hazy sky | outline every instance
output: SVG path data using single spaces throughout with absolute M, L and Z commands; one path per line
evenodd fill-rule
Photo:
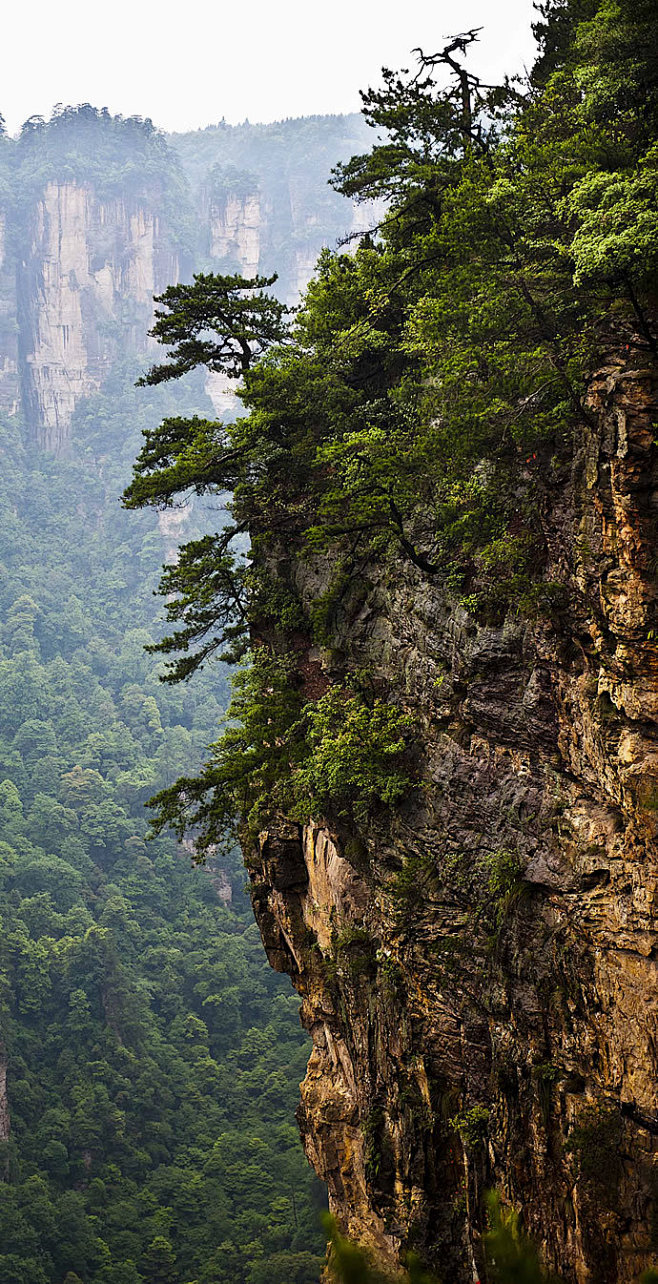
M 517 70 L 532 60 L 532 0 L 346 0 L 179 0 L 30 0 L 9 0 L 5 10 L 0 58 L 0 109 L 12 134 L 30 114 L 49 115 L 54 103 L 75 104 L 86 101 L 126 115 L 142 114 L 167 130 L 197 128 L 222 119 L 264 121 L 295 115 L 356 110 L 359 106 L 358 89 L 377 82 L 380 66 L 408 66 L 411 48 L 419 45 L 427 52 L 440 47 L 444 37 L 473 26 L 483 26 L 477 69 L 496 76 Z

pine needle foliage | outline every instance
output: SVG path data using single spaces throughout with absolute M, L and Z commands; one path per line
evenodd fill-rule
M 427 576 L 482 622 L 500 622 L 509 611 L 550 618 L 564 610 L 577 586 L 549 580 L 540 516 L 550 499 L 551 476 L 572 458 L 574 439 L 586 423 L 589 375 L 612 348 L 640 362 L 656 357 L 658 76 L 658 36 L 654 0 L 549 0 L 540 6 L 538 63 L 528 80 L 486 86 L 468 68 L 476 31 L 460 33 L 434 54 L 416 50 L 416 69 L 383 72 L 382 85 L 364 93 L 364 113 L 381 137 L 371 152 L 337 168 L 332 182 L 355 199 L 384 198 L 386 212 L 353 253 L 324 251 L 299 311 L 292 317 L 266 292 L 273 281 L 203 276 L 165 292 L 154 333 L 173 350 L 171 360 L 148 373 L 145 382 L 174 378 L 198 364 L 241 378 L 239 393 L 246 413 L 233 425 L 171 419 L 147 437 L 125 500 L 130 506 L 173 504 L 189 493 L 232 492 L 232 524 L 213 541 L 186 551 L 165 576 L 169 618 L 181 625 L 161 646 L 168 653 L 182 652 L 170 671 L 171 680 L 187 677 L 213 653 L 239 658 L 250 638 L 277 664 L 316 645 L 331 647 L 342 603 L 363 577 Z M 358 770 L 337 780 L 312 744 L 313 714 L 306 708 L 303 739 L 311 758 L 305 763 L 268 749 L 263 788 L 274 800 L 288 795 L 276 772 L 294 773 L 316 801 L 338 788 L 359 807 L 367 794 Z M 207 823 L 238 800 L 218 766 L 225 751 L 234 771 L 236 743 L 232 731 L 194 787 L 187 780 L 164 801 L 163 817 Z M 322 610 L 300 587 L 299 566 L 323 564 L 332 566 L 335 595 L 321 585 Z M 255 666 L 246 680 L 238 717 L 247 716 L 246 691 L 263 708 L 271 697 Z M 397 799 L 400 765 L 370 793 L 381 802 Z M 299 713 L 294 665 L 286 679 L 292 727 Z M 250 815 L 254 797 L 249 787 L 242 800 Z

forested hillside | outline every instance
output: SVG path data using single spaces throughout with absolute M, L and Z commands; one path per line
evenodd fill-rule
M 411 1248 L 414 1279 L 432 1269 L 448 1284 L 560 1277 L 577 1284 L 653 1283 L 658 1263 L 658 819 L 658 32 L 654 0 L 544 0 L 537 21 L 538 59 L 527 79 L 490 87 L 468 69 L 477 31 L 461 33 L 363 94 L 371 150 L 341 157 L 318 224 L 309 200 L 320 169 L 291 148 L 332 150 L 335 122 L 212 129 L 166 142 L 145 122 L 121 122 L 91 108 L 28 124 L 20 141 L 3 143 L 6 256 L 0 292 L 8 350 L 0 381 L 3 422 L 3 658 L 0 664 L 4 901 L 3 1051 L 9 1096 L 0 1098 L 4 1207 L 0 1284 L 312 1284 L 320 1266 L 316 1212 L 321 1202 L 293 1138 L 294 1085 L 310 1050 L 298 1116 L 308 1157 L 327 1186 L 340 1231 L 362 1241 L 390 1277 Z M 240 888 L 235 842 L 241 841 L 258 925 L 273 968 L 290 972 L 313 1047 L 303 1041 L 290 992 L 265 971 Z M 344 231 L 373 227 L 349 253 L 330 243 L 339 192 L 354 203 Z M 326 245 L 299 310 L 287 308 L 320 244 Z M 222 418 L 217 409 L 238 384 L 243 412 Z M 277 244 L 285 266 L 277 298 L 268 275 Z M 123 135 L 134 137 L 128 166 L 109 164 Z M 166 552 L 161 625 L 151 599 Z M 154 794 L 155 837 L 146 842 L 143 803 Z M 227 689 L 219 659 L 238 663 L 226 719 Z M 156 291 L 159 353 L 145 339 Z M 524 1258 L 502 1260 L 512 1239 Z M 96 139 L 109 175 L 96 171 Z M 190 869 L 191 845 L 207 867 Z
M 189 849 L 168 837 L 146 842 L 145 801 L 184 772 L 199 770 L 225 712 L 228 685 L 220 665 L 187 690 L 160 683 L 163 665 L 143 648 L 163 634 L 163 606 L 154 596 L 163 562 L 175 560 L 180 539 L 198 537 L 226 520 L 222 496 L 157 517 L 126 514 L 118 503 L 144 430 L 153 429 L 163 414 L 214 413 L 200 375 L 180 390 L 136 390 L 135 382 L 148 366 L 154 294 L 196 269 L 267 265 L 276 247 L 287 249 L 279 289 L 290 297 L 307 279 L 319 248 L 352 228 L 353 206 L 325 187 L 329 171 L 367 132 L 357 116 L 286 122 L 279 126 L 218 127 L 169 140 L 146 120 L 121 118 L 88 104 L 55 109 L 49 122 L 33 116 L 14 140 L 0 130 L 0 782 L 0 968 L 0 1284 L 248 1284 L 304 1284 L 317 1278 L 324 1245 L 318 1219 L 325 1197 L 304 1159 L 293 1117 L 308 1047 L 290 985 L 270 973 L 244 888 L 245 876 L 236 850 L 193 869 Z
M 0 540 L 2 647 L 0 666 L 0 808 L 1 1021 L 8 1094 L 1 1099 L 0 1278 L 3 1284 L 138 1284 L 236 1284 L 305 1284 L 317 1278 L 323 1242 L 317 1218 L 323 1197 L 303 1158 L 293 1117 L 307 1049 L 289 984 L 270 972 L 246 897 L 238 858 L 199 870 L 171 838 L 145 844 L 144 800 L 157 788 L 200 761 L 223 713 L 226 686 L 219 670 L 186 691 L 158 683 L 158 665 L 142 648 L 157 636 L 155 588 L 167 543 L 155 520 L 125 514 L 117 502 L 140 431 L 164 412 L 204 400 L 201 383 L 181 398 L 135 391 L 132 385 L 140 366 L 127 364 L 102 393 L 84 403 L 74 420 L 71 456 L 65 461 L 26 450 L 16 419 L 1 423 Z

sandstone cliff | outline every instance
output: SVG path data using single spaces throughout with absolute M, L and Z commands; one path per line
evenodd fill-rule
M 153 296 L 179 277 L 179 260 L 156 209 L 122 196 L 101 200 L 90 184 L 49 181 L 33 212 L 27 252 L 18 269 L 20 364 L 23 399 L 27 419 L 36 431 L 41 446 L 57 452 L 66 446 L 73 411 L 78 400 L 99 388 L 112 365 L 123 352 L 144 352 L 153 312 Z
M 18 364 L 15 279 L 7 243 L 8 237 L 8 222 L 6 212 L 0 209 L 0 408 L 4 413 L 15 414 L 18 408 Z
M 294 306 L 311 280 L 321 247 L 329 245 L 333 248 L 338 238 L 349 246 L 357 236 L 376 226 L 384 215 L 384 202 L 371 201 L 339 208 L 338 219 L 323 218 L 322 203 L 294 174 L 289 180 L 273 191 L 257 184 L 252 191 L 237 193 L 230 191 L 201 195 L 200 206 L 203 222 L 207 220 L 210 258 L 219 270 L 234 269 L 246 276 L 277 270 L 280 280 L 278 292 L 288 304 Z
M 549 1266 L 578 1281 L 631 1281 L 649 1264 L 658 1242 L 657 944 L 658 830 L 658 678 L 656 561 L 658 474 L 654 445 L 658 373 L 613 355 L 590 384 L 585 421 L 570 459 L 533 458 L 548 556 L 546 576 L 569 584 L 571 604 L 549 626 L 510 616 L 498 627 L 481 627 L 453 601 L 446 585 L 409 565 L 401 575 L 369 572 L 344 598 L 331 651 L 306 654 L 306 671 L 337 678 L 356 666 L 411 710 L 420 726 L 416 788 L 395 815 L 364 830 L 288 825 L 261 835 L 258 849 L 247 854 L 255 910 L 272 965 L 293 978 L 314 1044 L 298 1112 L 308 1156 L 329 1187 L 331 1204 L 345 1229 L 392 1266 L 401 1247 L 413 1245 L 450 1280 L 479 1278 L 485 1190 L 495 1186 L 523 1215 Z M 308 604 L 327 586 L 331 566 L 281 549 L 277 571 Z
M 245 276 L 252 276 L 258 273 L 261 259 L 261 242 L 265 220 L 261 207 L 261 200 L 258 193 L 252 193 L 241 197 L 230 193 L 222 200 L 210 200 L 208 214 L 211 256 L 216 259 L 234 259 Z
M 124 121 L 85 107 L 67 110 L 25 134 L 17 144 L 7 140 L 3 155 L 11 197 L 0 212 L 0 409 L 11 414 L 22 413 L 32 440 L 51 452 L 68 449 L 73 412 L 83 398 L 99 390 L 116 362 L 149 354 L 154 295 L 198 270 L 252 274 L 280 271 L 280 295 L 293 304 L 307 284 L 321 248 L 350 233 L 358 219 L 375 217 L 375 210 L 360 211 L 326 188 L 330 167 L 356 147 L 364 129 L 349 117 L 284 122 L 282 138 L 274 125 L 202 131 L 166 141 L 148 122 Z M 225 165 L 247 159 L 246 179 L 237 189 L 223 178 Z M 235 397 L 210 381 L 218 413 L 235 412 Z

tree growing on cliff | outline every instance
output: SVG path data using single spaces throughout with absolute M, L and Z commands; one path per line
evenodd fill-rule
M 169 362 L 154 366 L 138 383 L 142 385 L 178 378 L 200 365 L 231 378 L 242 378 L 254 361 L 272 345 L 285 339 L 287 330 L 285 319 L 291 309 L 264 291 L 275 283 L 278 276 L 245 278 L 238 275 L 201 274 L 194 274 L 193 284 L 171 285 L 154 301 L 164 306 L 155 310 L 156 321 L 150 333 L 163 345 L 173 349 Z
M 183 652 L 172 678 L 185 677 L 218 647 L 212 639 L 254 636 L 269 659 L 306 654 L 312 645 L 345 652 L 345 617 L 358 608 L 360 585 L 370 577 L 395 580 L 401 562 L 406 574 L 441 578 L 446 593 L 483 621 L 499 623 L 510 610 L 549 617 L 561 610 L 572 586 L 548 581 L 541 529 L 542 479 L 569 459 L 574 430 L 585 420 L 588 374 L 606 345 L 624 343 L 626 351 L 656 351 L 653 306 L 656 278 L 655 162 L 658 65 L 655 13 L 649 0 L 557 0 L 544 6 L 538 70 L 526 86 L 483 87 L 464 64 L 477 32 L 460 34 L 435 56 L 420 53 L 417 73 L 384 71 L 384 86 L 363 95 L 366 117 L 389 135 L 368 154 L 339 167 L 334 183 L 353 198 L 383 195 L 391 202 L 376 239 L 366 236 L 354 255 L 325 252 L 284 344 L 275 339 L 282 318 L 263 312 L 263 343 L 227 325 L 212 278 L 198 278 L 190 313 L 187 295 L 171 294 L 171 314 L 155 332 L 174 347 L 174 359 L 146 378 L 175 378 L 197 362 L 242 377 L 240 395 L 248 413 L 233 426 L 167 422 L 146 442 L 126 502 L 169 504 L 184 489 L 232 489 L 233 525 L 211 542 L 182 553 L 179 566 L 165 572 L 169 616 L 183 625 L 162 647 Z M 215 751 L 211 773 L 166 792 L 166 818 L 183 829 L 193 796 L 196 816 L 225 816 L 223 764 L 249 776 L 250 738 L 239 770 L 230 736 Z M 380 695 L 371 675 L 345 673 L 371 711 Z M 291 715 L 309 673 L 290 663 L 287 696 Z M 235 560 L 234 541 L 249 535 L 250 559 Z M 264 707 L 272 693 L 264 679 L 263 689 L 250 691 L 256 709 Z M 317 569 L 325 558 L 335 570 L 329 582 Z M 292 761 L 280 752 L 277 769 L 290 775 Z M 259 791 L 260 758 L 251 783 Z M 300 589 L 299 563 L 309 570 Z M 247 812 L 254 791 L 243 792 Z
M 172 351 L 170 361 L 152 367 L 138 382 L 143 386 L 180 378 L 200 365 L 234 380 L 245 376 L 253 364 L 273 345 L 287 339 L 289 308 L 265 291 L 276 282 L 276 276 L 245 278 L 238 275 L 196 274 L 192 284 L 171 285 L 157 300 L 156 321 L 151 334 Z M 244 653 L 249 576 L 244 551 L 245 522 L 227 523 L 219 533 L 184 545 L 177 563 L 167 568 L 161 587 L 167 598 L 167 616 L 170 621 L 182 621 L 182 627 L 149 649 L 167 654 L 178 653 L 178 659 L 168 666 L 167 682 L 189 677 L 217 649 L 236 660 Z M 248 447 L 235 429 L 196 416 L 165 419 L 157 429 L 145 433 L 145 442 L 135 466 L 134 480 L 124 493 L 124 503 L 131 508 L 169 505 L 186 493 L 224 492 L 234 490 L 247 467 Z M 234 546 L 242 536 L 242 548 Z

